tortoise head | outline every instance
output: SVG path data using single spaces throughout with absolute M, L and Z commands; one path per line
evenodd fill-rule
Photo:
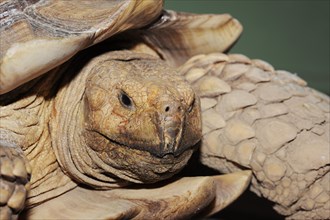
M 90 155 L 96 166 L 102 168 L 101 172 L 111 176 L 114 175 L 125 180 L 142 183 L 155 182 L 170 177 L 182 169 L 187 163 L 201 137 L 201 115 L 199 99 L 189 84 L 180 77 L 176 71 L 161 61 L 148 57 L 149 58 L 119 59 L 104 60 L 92 68 L 87 79 L 83 105 L 84 137 Z

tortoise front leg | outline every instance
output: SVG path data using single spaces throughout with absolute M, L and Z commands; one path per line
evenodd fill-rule
M 306 82 L 294 74 L 284 71 L 277 71 L 269 64 L 260 60 L 252 60 L 242 55 L 219 54 L 200 55 L 190 59 L 181 69 L 187 80 L 191 82 L 197 92 L 201 96 L 203 131 L 203 143 L 201 149 L 201 159 L 204 164 L 225 173 L 232 172 L 243 169 L 251 169 L 253 174 L 251 189 L 257 194 L 274 202 L 276 211 L 290 218 L 297 219 L 330 219 L 330 190 L 329 186 L 330 174 L 329 144 L 330 100 L 328 96 L 306 86 Z
M 29 164 L 21 148 L 20 148 L 0 139 L 0 219 L 16 219 L 19 213 L 24 207 L 28 189 L 29 189 L 29 181 L 31 173 L 31 169 Z

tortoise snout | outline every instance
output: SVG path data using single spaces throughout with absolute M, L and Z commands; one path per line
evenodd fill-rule
M 171 155 L 177 156 L 181 153 L 180 146 L 182 135 L 183 126 L 185 118 L 182 109 L 181 103 L 177 101 L 173 100 L 164 100 L 159 107 L 160 126 L 162 131 L 160 135 L 161 135 L 161 145 L 158 154 L 159 157 L 163 157 L 169 154 L 173 154 Z

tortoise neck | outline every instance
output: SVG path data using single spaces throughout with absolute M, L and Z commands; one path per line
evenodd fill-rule
M 27 199 L 27 206 L 33 206 L 39 203 L 59 195 L 73 188 L 75 185 L 61 170 L 52 147 L 50 132 L 48 125 L 51 120 L 51 113 L 54 103 L 54 97 L 61 78 L 58 69 L 54 69 L 44 76 L 37 78 L 6 94 L 0 97 L 0 120 L 5 121 L 18 122 L 16 127 L 12 127 L 13 123 L 1 123 L 0 133 L 2 137 L 16 145 L 21 147 L 31 166 L 32 174 L 30 182 L 31 186 Z
M 64 71 L 63 79 L 56 95 L 54 101 L 50 116 L 51 119 L 49 125 L 52 144 L 57 160 L 62 170 L 72 179 L 79 184 L 84 184 L 99 188 L 109 188 L 120 187 L 124 184 L 110 177 L 106 180 L 100 180 L 92 175 L 90 174 L 97 174 L 99 169 L 87 151 L 87 146 L 83 137 L 84 127 L 84 114 L 83 110 L 85 89 L 86 80 L 90 72 L 91 65 L 86 65 L 82 67 L 75 67 L 73 71 L 71 68 Z M 69 65 L 71 66 L 75 66 L 75 61 Z M 86 64 L 83 60 L 82 63 Z

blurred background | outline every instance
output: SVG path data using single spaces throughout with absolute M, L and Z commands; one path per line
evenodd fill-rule
M 290 0 L 284 0 L 280 1 L 270 0 L 248 0 L 246 1 L 238 0 L 165 0 L 165 8 L 179 11 L 183 11 L 197 13 L 228 13 L 240 21 L 244 28 L 242 36 L 229 53 L 241 53 L 251 58 L 263 59 L 273 65 L 275 69 L 283 69 L 297 74 L 308 82 L 309 86 L 317 89 L 329 95 L 330 93 L 329 54 L 329 0 Z

